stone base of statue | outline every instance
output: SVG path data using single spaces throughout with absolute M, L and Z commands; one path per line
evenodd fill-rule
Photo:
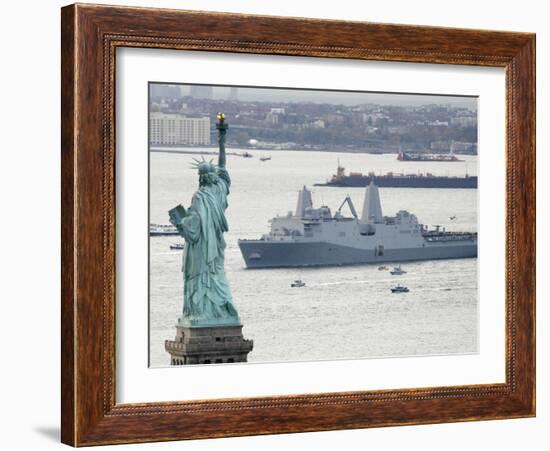
M 253 341 L 244 338 L 242 332 L 242 324 L 238 322 L 229 322 L 225 324 L 209 324 L 193 325 L 193 321 L 180 320 L 176 326 L 176 336 L 174 340 L 165 340 L 165 350 L 171 355 L 171 365 L 205 364 L 228 363 L 247 362 L 247 356 L 253 347 Z

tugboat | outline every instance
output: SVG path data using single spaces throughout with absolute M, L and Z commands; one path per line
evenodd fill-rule
M 406 274 L 406 271 L 403 270 L 400 264 L 399 266 L 395 267 L 394 268 L 390 273 L 393 275 L 399 275 Z
M 302 280 L 298 279 L 291 283 L 291 287 L 304 287 L 306 284 Z
M 183 243 L 173 243 L 171 244 L 170 245 L 170 249 L 173 250 L 183 250 L 185 246 Z
M 392 288 L 391 287 L 391 292 L 394 293 L 408 293 L 410 290 L 406 287 L 399 284 L 398 285 Z

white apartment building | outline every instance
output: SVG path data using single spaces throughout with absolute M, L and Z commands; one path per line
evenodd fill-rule
M 455 117 L 451 118 L 451 124 L 454 125 L 465 128 L 466 127 L 473 127 L 477 125 L 477 116 L 458 116 L 460 117 Z
M 150 115 L 150 145 L 210 145 L 210 117 L 189 117 L 178 114 L 169 114 L 158 112 L 152 112 Z

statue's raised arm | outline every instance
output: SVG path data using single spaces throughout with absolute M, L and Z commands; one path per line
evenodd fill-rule
M 217 120 L 216 127 L 218 131 L 219 156 L 218 161 L 218 167 L 225 168 L 226 164 L 225 142 L 226 138 L 226 134 L 228 126 L 225 122 L 225 116 L 223 112 L 219 112 L 217 115 Z

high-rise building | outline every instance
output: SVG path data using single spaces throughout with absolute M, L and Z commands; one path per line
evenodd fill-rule
M 227 99 L 231 100 L 236 101 L 238 100 L 238 87 L 231 87 L 230 89 L 229 98 Z
M 157 112 L 150 113 L 150 145 L 210 145 L 210 117 L 189 117 L 178 114 L 169 114 Z
M 171 98 L 176 99 L 182 97 L 180 86 L 176 85 L 162 84 L 150 84 L 150 96 L 153 98 L 157 97 L 166 98 Z
M 199 85 L 192 85 L 190 88 L 190 96 L 197 99 L 212 99 L 213 97 L 213 87 L 211 86 Z

